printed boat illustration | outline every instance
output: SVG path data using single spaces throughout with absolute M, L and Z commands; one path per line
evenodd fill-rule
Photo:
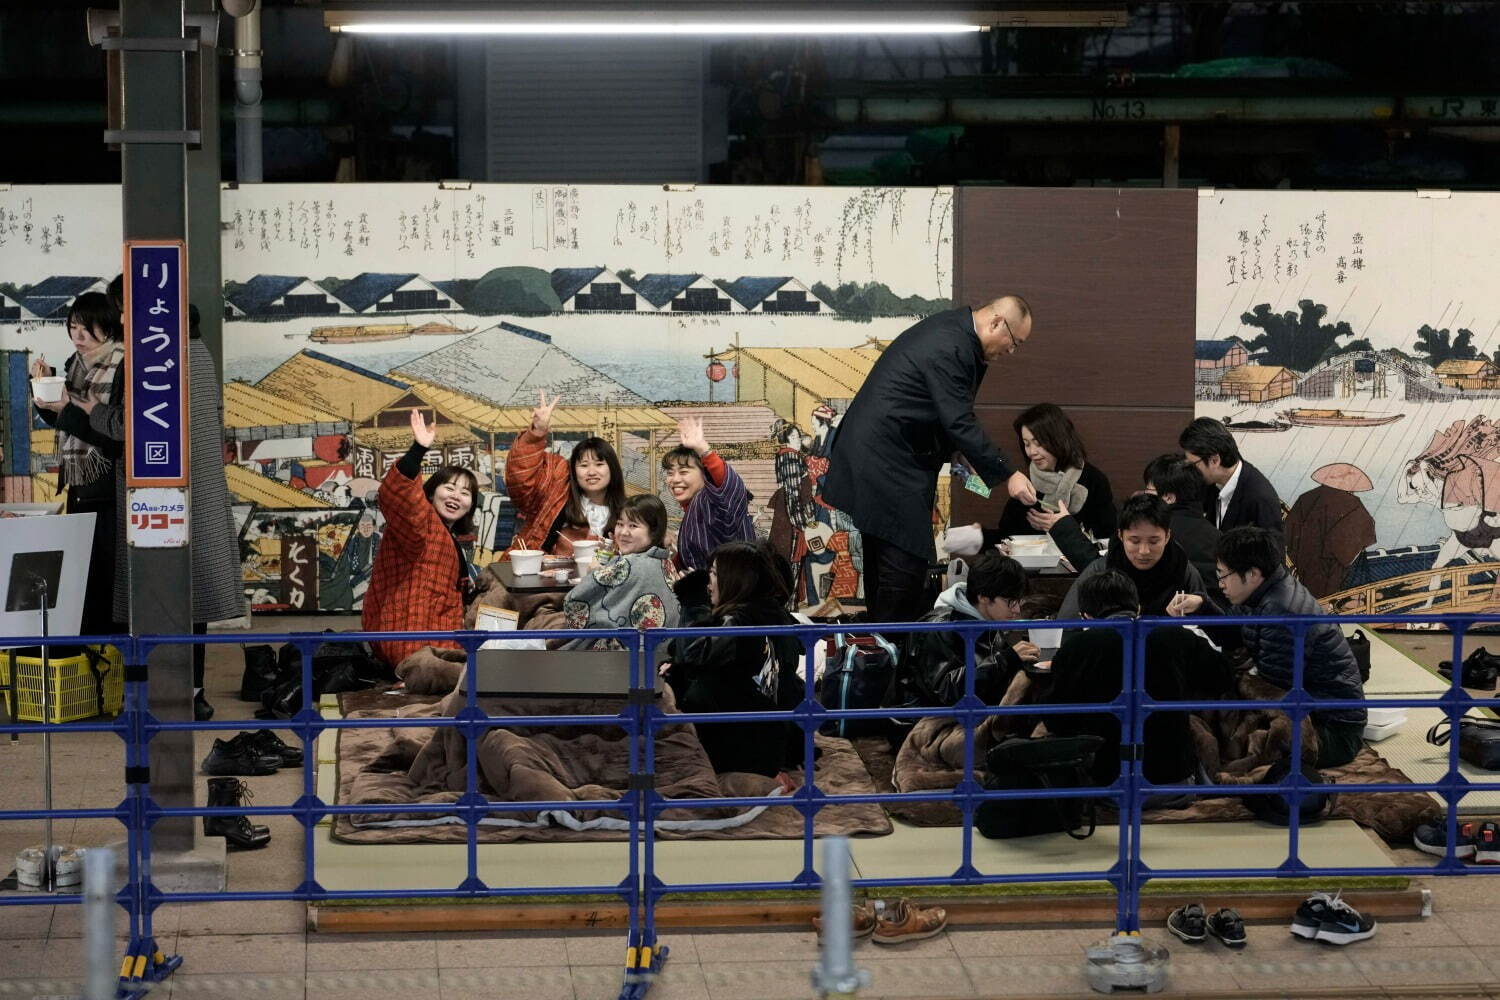
M 1223 422 L 1226 428 L 1235 433 L 1268 433 L 1289 431 L 1292 425 L 1288 422 L 1278 420 L 1274 421 L 1251 420 L 1241 421 L 1235 421 L 1231 418 L 1226 418 Z
M 449 323 L 433 321 L 418 326 L 410 330 L 412 335 L 459 335 L 473 332 L 474 328 L 459 328 Z
M 1393 423 L 1403 418 L 1405 414 L 1372 413 L 1365 411 L 1348 411 L 1340 409 L 1317 409 L 1303 408 L 1283 411 L 1276 415 L 1294 425 L 1302 426 L 1373 427 Z
M 376 342 L 408 338 L 415 328 L 409 324 L 386 324 L 382 325 L 333 326 L 313 328 L 308 338 L 318 343 L 339 344 Z

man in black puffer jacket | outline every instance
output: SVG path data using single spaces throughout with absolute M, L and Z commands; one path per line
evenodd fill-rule
M 933 631 L 907 634 L 886 707 L 933 707 L 954 705 L 964 695 L 966 668 L 963 636 L 955 632 Z M 965 581 L 953 585 L 939 596 L 936 606 L 920 619 L 924 622 L 1008 621 L 1018 618 L 1026 587 L 1025 570 L 1014 560 L 991 549 L 975 558 Z M 1003 631 L 980 633 L 975 642 L 975 695 L 986 704 L 998 704 L 1024 660 L 1035 660 L 1039 651 L 1028 641 L 1011 646 L 1005 642 Z
M 1321 614 L 1316 598 L 1285 568 L 1281 547 L 1276 536 L 1266 529 L 1247 526 L 1230 530 L 1221 537 L 1217 549 L 1218 581 L 1237 614 L 1260 617 Z M 1323 622 L 1305 629 L 1303 687 L 1312 698 L 1348 700 L 1364 698 L 1357 662 L 1340 628 Z M 1366 712 L 1361 708 L 1343 708 L 1309 713 L 1319 736 L 1319 768 L 1336 767 L 1350 762 L 1361 748 Z M 1244 643 L 1256 663 L 1258 674 L 1273 685 L 1290 690 L 1293 682 L 1294 638 L 1288 626 L 1247 624 L 1242 627 Z

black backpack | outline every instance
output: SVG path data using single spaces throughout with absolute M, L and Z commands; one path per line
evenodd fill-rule
M 829 656 L 820 687 L 820 702 L 829 709 L 871 709 L 881 707 L 895 676 L 899 653 L 893 644 L 880 635 L 856 636 L 839 633 L 834 636 L 834 650 Z M 890 719 L 836 719 L 823 724 L 824 734 L 849 738 L 884 735 L 890 725 Z
M 987 790 L 1080 788 L 1094 785 L 1092 770 L 1095 756 L 1106 741 L 1097 735 L 1047 736 L 1032 739 L 1011 737 L 991 747 L 986 758 L 987 771 L 982 784 Z M 1095 829 L 1095 800 L 1084 798 L 1048 798 L 992 800 L 981 802 L 975 812 L 975 827 L 983 836 L 993 839 L 1015 838 L 1062 831 L 1079 840 L 1092 836 Z M 1075 832 L 1086 825 L 1086 833 Z
M 1366 684 L 1369 680 L 1371 669 L 1371 641 L 1362 630 L 1356 629 L 1354 633 L 1346 639 L 1357 664 L 1361 681 Z

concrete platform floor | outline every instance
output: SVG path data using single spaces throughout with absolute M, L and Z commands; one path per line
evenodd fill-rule
M 400 993 L 446 1000 L 605 1000 L 618 994 L 624 941 L 621 933 L 505 933 L 340 935 L 308 932 L 301 903 L 223 903 L 162 907 L 155 928 L 163 950 L 183 956 L 183 969 L 155 992 L 165 997 L 257 997 L 269 1000 L 361 1000 Z M 1500 912 L 1500 883 L 1473 877 L 1425 880 L 1433 895 L 1435 915 L 1423 920 L 1385 922 L 1373 940 L 1339 950 L 1291 938 L 1283 923 L 1250 925 L 1248 949 L 1233 953 L 1216 944 L 1185 946 L 1157 926 L 1146 929 L 1146 939 L 1169 946 L 1174 956 L 1170 996 L 1500 996 L 1500 962 L 1492 946 Z M 1101 926 L 1069 929 L 954 929 L 930 940 L 889 948 L 861 942 L 855 957 L 874 977 L 863 997 L 1092 996 L 1082 977 L 1082 948 L 1109 931 Z M 775 1000 L 813 995 L 807 977 L 816 957 L 816 938 L 808 929 L 663 934 L 672 954 L 652 995 L 663 1000 Z M 82 972 L 80 915 L 74 907 L 0 907 L 0 995 L 78 997 Z M 114 806 L 120 797 L 121 744 L 112 734 L 65 734 L 54 741 L 55 802 L 71 806 Z M 272 844 L 261 852 L 229 854 L 229 885 L 235 889 L 290 889 L 299 882 L 304 855 L 299 823 L 271 816 Z M 5 808 L 40 805 L 40 752 L 35 738 L 12 744 L 0 739 Z M 206 687 L 220 719 L 250 718 L 252 706 L 235 699 L 242 663 L 237 645 L 210 648 Z M 110 819 L 58 823 L 59 839 L 94 845 L 118 836 L 119 825 Z M 300 770 L 252 780 L 261 802 L 290 801 L 300 792 Z M 254 624 L 262 632 L 355 627 L 353 618 L 260 618 Z M 1448 656 L 1446 635 L 1396 636 L 1396 644 L 1426 663 Z M 41 838 L 40 824 L 0 824 L 0 859 Z M 1394 863 L 1431 860 L 1412 849 L 1390 850 Z M 210 737 L 198 734 L 198 754 L 206 753 Z

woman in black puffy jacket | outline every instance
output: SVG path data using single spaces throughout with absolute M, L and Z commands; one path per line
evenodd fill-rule
M 674 643 L 665 675 L 680 710 L 689 713 L 761 712 L 793 709 L 803 698 L 804 685 L 796 672 L 803 645 L 794 636 L 707 636 Z M 789 576 L 766 545 L 734 540 L 719 546 L 712 554 L 709 573 L 710 614 L 692 627 L 742 627 L 795 625 L 787 609 L 791 591 Z M 697 734 L 716 772 L 738 771 L 773 776 L 799 761 L 800 729 L 789 722 L 697 723 Z

